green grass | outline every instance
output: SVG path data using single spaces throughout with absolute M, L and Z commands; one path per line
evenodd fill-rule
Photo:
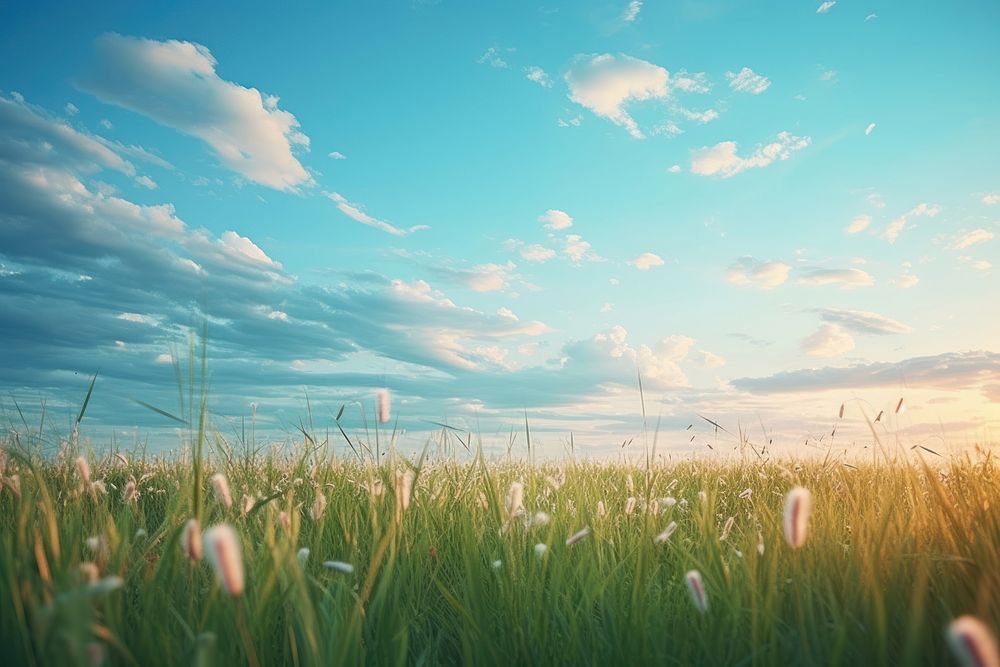
M 377 467 L 310 450 L 299 456 L 216 457 L 189 462 L 92 460 L 93 476 L 108 486 L 104 496 L 82 492 L 71 451 L 53 462 L 10 444 L 5 474 L 20 476 L 20 498 L 5 484 L 0 503 L 0 665 L 89 665 L 89 652 L 100 644 L 109 664 L 244 664 L 658 664 L 779 665 L 802 664 L 952 664 L 943 635 L 948 621 L 963 612 L 977 615 L 995 629 L 1000 618 L 1000 472 L 987 454 L 927 466 L 918 461 L 860 465 L 857 469 L 830 462 L 690 462 L 644 468 L 567 462 L 562 467 L 509 462 L 391 461 Z M 247 590 L 235 600 L 220 588 L 207 562 L 189 563 L 180 546 L 181 527 L 193 516 L 205 527 L 225 521 L 241 535 Z M 781 532 L 784 495 L 796 484 L 811 489 L 813 504 L 808 540 L 799 551 L 788 547 Z M 507 518 L 505 495 L 515 479 L 524 482 L 526 513 L 547 512 L 551 523 L 526 529 L 523 517 Z M 86 560 L 125 581 L 120 589 L 100 595 L 87 588 L 78 568 Z M 711 606 L 706 614 L 696 612 L 682 579 L 688 569 L 702 571 Z M 415 468 L 414 500 L 405 512 L 397 513 L 393 471 L 406 468 Z M 212 472 L 224 472 L 232 488 L 234 507 L 225 511 L 207 481 Z M 140 481 L 138 503 L 124 505 L 121 492 L 129 477 Z M 652 538 L 673 520 L 680 526 L 666 544 L 655 545 Z M 319 490 L 329 501 L 320 521 L 309 511 Z M 326 570 L 323 560 L 350 561 L 354 574 Z M 104 536 L 107 551 L 94 555 L 85 544 L 91 536 Z M 570 548 L 564 539 L 586 525 L 593 532 Z M 681 502 L 653 513 L 652 501 L 670 496 Z M 246 516 L 239 511 L 244 494 L 259 499 Z M 718 539 L 729 516 L 736 520 L 727 541 Z M 302 546 L 312 553 L 303 567 L 296 556 Z M 386 492 L 379 497 L 368 492 L 378 479 Z M 542 559 L 534 553 L 537 542 L 550 546 Z M 636 497 L 634 513 L 624 513 L 629 496 Z M 279 513 L 290 516 L 290 528 L 280 527 Z

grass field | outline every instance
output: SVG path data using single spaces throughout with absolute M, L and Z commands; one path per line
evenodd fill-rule
M 336 459 L 324 448 L 305 447 L 300 455 L 223 456 L 198 450 L 175 462 L 118 456 L 95 457 L 70 449 L 46 460 L 12 439 L 6 449 L 0 505 L 0 663 L 7 665 L 132 664 L 297 664 L 704 664 L 731 665 L 849 664 L 955 664 L 944 632 L 954 617 L 972 613 L 994 629 L 1000 619 L 1000 473 L 992 456 L 979 452 L 945 463 L 886 459 L 850 467 L 839 463 L 776 461 L 689 462 L 645 467 L 592 463 L 528 464 L 509 461 L 408 460 L 393 454 L 381 465 Z M 220 522 L 234 526 L 241 547 L 245 586 L 215 577 L 209 559 L 189 559 L 186 526 L 195 517 L 202 530 Z M 782 531 L 786 493 L 797 485 L 811 491 L 812 507 L 805 544 L 793 550 Z M 699 611 L 683 577 L 692 569 L 701 573 L 708 609 Z M 227 508 L 214 473 L 224 474 L 233 504 Z

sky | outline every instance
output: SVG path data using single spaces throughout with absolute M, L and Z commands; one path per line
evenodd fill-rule
M 8 430 L 42 429 L 53 444 L 69 432 L 94 374 L 98 379 L 80 431 L 98 448 L 131 441 L 169 450 L 182 441 L 178 425 L 136 401 L 179 414 L 192 334 L 207 329 L 211 415 L 219 436 L 236 440 L 251 417 L 260 440 L 297 442 L 299 425 L 325 435 L 343 404 L 342 424 L 356 433 L 371 425 L 376 389 L 389 388 L 401 444 L 419 448 L 443 424 L 469 432 L 491 452 L 524 447 L 526 419 L 536 452 L 609 456 L 633 453 L 653 439 L 663 457 L 730 452 L 745 438 L 778 453 L 871 452 L 872 439 L 949 451 L 995 443 L 1000 426 L 1000 239 L 1000 5 L 994 2 L 632 2 L 562 3 L 226 3 L 5 3 L 0 10 L 0 217 L 0 409 Z

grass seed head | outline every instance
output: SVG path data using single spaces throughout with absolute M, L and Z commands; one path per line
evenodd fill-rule
M 230 596 L 237 597 L 243 593 L 245 582 L 242 556 L 239 538 L 237 533 L 233 527 L 227 524 L 217 524 L 205 531 L 203 542 L 204 549 L 208 559 L 219 581 Z
M 381 389 L 376 392 L 377 414 L 378 421 L 381 423 L 387 423 L 390 419 L 390 392 L 386 389 Z
M 695 570 L 690 570 L 684 576 L 685 581 L 696 609 L 703 614 L 708 611 L 708 600 L 702 577 L 699 571 Z
M 191 518 L 185 525 L 183 529 L 181 542 L 184 553 L 191 562 L 196 562 L 201 560 L 202 556 L 202 544 L 199 524 L 196 518 Z
M 232 508 L 233 501 L 227 479 L 222 473 L 215 473 L 210 479 L 213 488 L 216 496 L 220 503 L 228 510 Z
M 797 549 L 803 546 L 807 537 L 809 517 L 811 508 L 811 495 L 808 489 L 801 487 L 795 487 L 787 495 L 784 511 L 783 522 L 784 532 L 786 540 L 793 549 Z
M 330 560 L 323 563 L 324 567 L 328 569 L 346 574 L 352 574 L 354 571 L 354 566 L 349 563 L 341 561 Z
M 952 651 L 956 658 L 963 667 L 1000 667 L 1000 652 L 998 648 L 997 641 L 987 626 L 975 617 L 968 615 L 964 615 L 952 621 L 949 625 L 947 632 L 947 638 Z

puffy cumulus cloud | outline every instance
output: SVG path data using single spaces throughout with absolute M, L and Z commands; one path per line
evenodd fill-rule
M 964 249 L 982 243 L 989 241 L 995 238 L 995 234 L 991 231 L 983 228 L 979 228 L 961 235 L 954 241 L 953 247 L 957 249 Z
M 942 210 L 940 206 L 935 204 L 920 203 L 907 212 L 891 221 L 882 236 L 893 244 L 894 244 L 906 226 L 913 218 L 922 217 L 936 217 Z
M 986 205 L 995 205 L 1000 203 L 1000 194 L 996 193 L 990 193 L 982 196 L 981 202 Z
M 501 290 L 507 286 L 510 274 L 517 267 L 512 261 L 504 264 L 490 263 L 478 265 L 469 271 L 467 281 L 467 286 L 474 291 L 481 292 L 487 292 Z
M 546 228 L 554 230 L 559 230 L 571 227 L 573 223 L 573 218 L 567 213 L 563 211 L 555 209 L 548 209 L 545 213 L 538 217 L 538 221 L 543 223 Z
M 663 389 L 688 385 L 688 378 L 678 364 L 686 358 L 695 340 L 685 336 L 670 336 L 651 346 L 643 344 L 634 347 L 627 341 L 628 333 L 624 327 L 617 325 L 606 331 L 598 334 L 587 340 L 569 344 L 563 348 L 561 367 L 573 376 L 589 365 L 595 376 L 604 378 L 604 382 L 631 386 L 635 383 L 636 370 L 640 373 L 646 386 Z
M 374 217 L 365 212 L 360 205 L 349 201 L 339 193 L 333 192 L 324 194 L 332 200 L 340 211 L 353 220 L 387 233 L 397 236 L 403 236 L 415 232 L 429 229 L 428 225 L 416 225 L 405 229 L 396 226 L 386 221 Z
M 645 138 L 639 126 L 626 109 L 629 104 L 654 99 L 667 98 L 669 73 L 666 69 L 646 61 L 622 54 L 616 56 L 609 54 L 577 56 L 570 70 L 564 76 L 570 90 L 570 99 L 622 127 L 633 137 Z
M 573 264 L 579 264 L 585 261 L 592 262 L 603 261 L 602 257 L 592 250 L 591 244 L 579 235 L 574 234 L 570 234 L 565 237 L 563 251 L 563 253 Z
M 196 43 L 174 40 L 161 41 L 107 34 L 96 40 L 94 65 L 89 74 L 79 82 L 81 88 L 102 100 L 144 115 L 159 123 L 204 141 L 225 166 L 252 181 L 275 189 L 289 191 L 312 183 L 312 178 L 294 154 L 294 148 L 308 149 L 309 139 L 301 131 L 294 115 L 278 107 L 278 98 L 264 95 L 255 88 L 248 88 L 220 78 L 216 71 L 217 61 L 206 47 Z
M 725 76 L 729 83 L 731 89 L 737 92 L 747 93 L 751 94 L 758 95 L 764 92 L 769 88 L 771 81 L 766 77 L 754 72 L 750 67 L 744 67 L 737 73 L 730 71 L 725 72 Z
M 541 67 L 535 66 L 524 67 L 525 76 L 527 79 L 544 87 L 552 87 L 552 81 L 548 74 Z
M 691 171 L 699 175 L 710 176 L 731 177 L 748 169 L 765 167 L 777 160 L 788 160 L 793 152 L 806 148 L 811 142 L 810 137 L 798 137 L 786 132 L 779 132 L 776 141 L 763 146 L 759 146 L 747 157 L 740 156 L 737 152 L 737 144 L 733 141 L 720 142 L 714 146 L 691 150 Z
M 870 387 L 893 387 L 905 385 L 910 388 L 924 387 L 942 390 L 980 388 L 1000 380 L 1000 353 L 985 351 L 953 352 L 905 359 L 894 362 L 859 363 L 843 367 L 827 367 L 787 371 L 764 377 L 735 379 L 730 383 L 739 390 L 757 393 L 824 391 L 832 389 L 858 389 Z
M 854 340 L 849 333 L 836 324 L 822 324 L 818 330 L 802 341 L 801 347 L 804 352 L 812 356 L 827 357 L 841 356 L 855 348 Z
M 863 231 L 869 227 L 872 221 L 871 216 L 864 214 L 860 214 L 852 219 L 844 231 L 850 235 L 857 234 Z
M 907 270 L 894 282 L 900 289 L 909 289 L 916 286 L 919 282 L 919 277 L 911 273 Z
M 802 284 L 821 285 L 838 285 L 846 289 L 871 286 L 875 284 L 874 278 L 868 273 L 860 269 L 832 269 L 812 268 L 803 270 L 798 277 L 798 282 Z
M 724 366 L 726 363 L 726 359 L 721 356 L 705 350 L 700 350 L 699 353 L 701 357 L 701 364 L 707 368 L 718 368 Z
M 830 308 L 819 309 L 821 319 L 825 322 L 842 326 L 852 332 L 860 334 L 880 335 L 895 334 L 904 334 L 912 331 L 912 327 L 874 312 L 861 310 L 846 310 Z
M 659 256 L 650 252 L 644 252 L 628 262 L 632 266 L 641 271 L 645 271 L 651 268 L 664 265 L 664 260 Z
M 771 289 L 785 283 L 791 270 L 791 266 L 785 262 L 777 260 L 761 261 L 751 256 L 745 256 L 740 258 L 730 266 L 727 272 L 727 282 L 738 285 L 750 285 L 765 289 Z
M 521 257 L 527 261 L 538 262 L 543 262 L 556 256 L 556 250 L 537 244 L 532 244 L 524 247 L 519 250 Z

